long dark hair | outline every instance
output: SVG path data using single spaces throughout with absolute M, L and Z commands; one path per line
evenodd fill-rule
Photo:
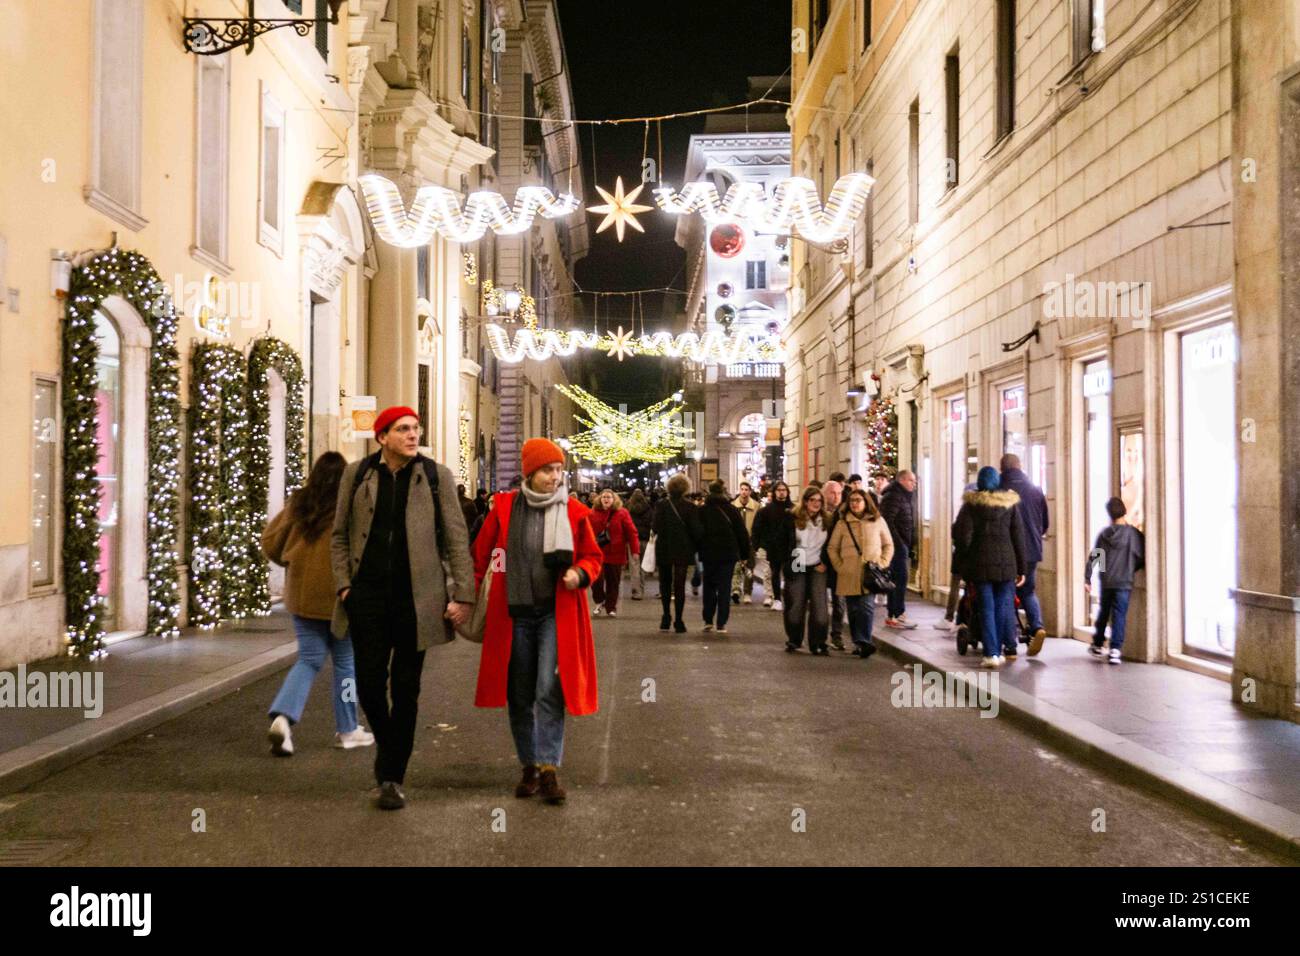
M 333 450 L 322 454 L 313 465 L 305 485 L 294 493 L 289 505 L 292 520 L 300 527 L 302 535 L 309 542 L 317 539 L 333 525 L 341 477 L 347 463 L 343 455 Z

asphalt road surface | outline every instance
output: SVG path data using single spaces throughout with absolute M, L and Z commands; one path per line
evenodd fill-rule
M 829 658 L 784 654 L 780 615 L 756 605 L 735 607 L 727 636 L 702 633 L 699 598 L 688 597 L 688 635 L 659 633 L 657 600 L 631 602 L 625 595 L 619 618 L 595 620 L 601 706 L 597 715 L 569 719 L 562 779 L 570 793 L 563 808 L 512 797 L 518 771 L 504 710 L 478 710 L 471 705 L 479 648 L 460 641 L 427 654 L 416 747 L 406 781 L 407 809 L 386 813 L 371 806 L 371 749 L 334 750 L 328 674 L 320 677 L 295 736 L 296 756 L 276 759 L 268 751 L 265 714 L 283 675 L 266 679 L 0 800 L 0 840 L 48 840 L 58 849 L 42 862 L 64 865 L 628 865 L 791 864 L 880 865 L 1234 865 L 1286 863 L 1189 809 L 1066 756 L 1003 717 L 981 718 L 975 709 L 894 707 L 890 678 L 902 665 L 883 653 L 866 662 L 834 651 Z

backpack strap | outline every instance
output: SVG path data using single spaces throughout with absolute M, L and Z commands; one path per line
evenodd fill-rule
M 443 536 L 441 532 L 442 514 L 438 492 L 440 482 L 436 462 L 431 459 L 419 456 L 431 492 L 435 515 L 435 538 L 440 554 L 443 550 Z M 371 469 L 376 465 L 382 452 L 368 456 L 362 460 L 354 476 L 351 492 L 353 498 Z

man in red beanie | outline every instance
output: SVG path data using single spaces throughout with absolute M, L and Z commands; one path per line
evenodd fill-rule
M 454 639 L 443 619 L 459 624 L 468 619 L 475 598 L 467 530 L 450 469 L 419 455 L 421 428 L 418 415 L 406 406 L 385 408 L 375 420 L 375 436 L 382 450 L 348 465 L 342 476 L 332 540 L 332 564 L 338 596 L 331 632 L 341 639 L 350 632 L 353 640 L 359 699 L 377 740 L 375 776 L 380 789 L 377 803 L 381 809 L 399 809 L 406 804 L 401 788 L 413 746 L 422 668 L 427 648 Z M 444 566 L 450 568 L 451 594 Z
M 518 491 L 498 493 L 473 546 L 476 583 L 493 567 L 475 704 L 481 707 L 508 706 L 510 725 L 523 775 L 514 793 L 522 799 L 539 793 L 548 804 L 563 803 L 567 795 L 557 778 L 563 750 L 565 710 L 576 716 L 597 710 L 597 685 L 593 639 L 585 589 L 601 575 L 602 553 L 588 520 L 589 508 L 570 497 L 564 480 L 562 449 L 545 438 L 525 441 L 522 452 L 523 483 Z

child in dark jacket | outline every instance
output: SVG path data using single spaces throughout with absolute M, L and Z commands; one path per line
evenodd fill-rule
M 1085 567 L 1085 590 L 1090 594 L 1093 565 L 1099 566 L 1101 593 L 1100 606 L 1090 653 L 1099 658 L 1107 657 L 1103 649 L 1107 622 L 1111 628 L 1109 663 L 1116 666 L 1120 663 L 1126 628 L 1126 617 L 1135 576 L 1144 566 L 1144 534 L 1125 520 L 1127 510 L 1121 498 L 1113 497 L 1104 505 L 1112 523 L 1099 534 Z

